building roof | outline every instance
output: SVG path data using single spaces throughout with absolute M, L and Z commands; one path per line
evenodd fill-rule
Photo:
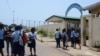
M 68 16 L 66 17 L 62 16 L 54 15 L 52 16 L 45 20 L 45 21 L 52 22 L 58 22 L 62 20 L 73 20 L 77 21 L 78 20 L 79 22 L 80 18 L 76 17 Z M 55 16 L 56 18 L 57 19 L 54 18 Z
M 100 9 L 100 2 L 96 2 L 98 3 L 95 3 L 86 7 L 83 8 L 83 10 L 92 10 L 99 7 Z

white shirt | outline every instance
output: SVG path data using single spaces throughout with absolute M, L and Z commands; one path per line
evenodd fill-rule
M 36 39 L 36 32 L 32 33 L 31 31 L 28 35 L 29 39 Z

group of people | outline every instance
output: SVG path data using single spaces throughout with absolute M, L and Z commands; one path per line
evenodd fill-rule
M 76 49 L 76 44 L 80 45 L 79 46 L 79 49 L 81 49 L 80 40 L 80 33 L 78 29 L 76 29 L 72 28 L 70 32 L 68 31 L 64 28 L 62 31 L 62 33 L 58 30 L 60 29 L 56 29 L 55 36 L 56 43 L 56 47 L 59 48 L 61 47 L 60 42 L 61 40 L 63 43 L 63 49 L 67 49 L 68 45 L 69 47 L 68 42 L 71 41 L 71 47 L 72 47 Z
M 36 56 L 36 38 L 37 40 L 36 35 L 35 29 L 36 30 L 33 26 L 33 29 L 32 27 L 30 32 L 27 36 L 25 29 L 24 31 L 23 28 L 21 25 L 15 26 L 15 29 L 13 30 L 11 30 L 11 27 L 7 27 L 5 31 L 4 26 L 1 22 L 0 24 L 0 52 L 2 56 L 4 56 L 3 49 L 5 46 L 4 45 L 4 41 L 6 41 L 6 44 L 7 56 L 10 56 L 9 53 L 9 43 L 11 47 L 11 56 L 17 56 L 17 55 L 20 56 L 24 56 L 25 52 L 25 44 L 28 43 L 27 45 L 30 49 L 30 53 L 31 55 L 29 56 L 32 56 L 33 55 L 32 52 L 32 48 L 34 52 L 34 55 L 35 56 Z M 63 43 L 63 49 L 67 49 L 68 45 L 69 47 L 68 42 L 70 39 L 71 43 L 71 47 L 75 48 L 76 50 L 76 44 L 78 44 L 80 49 L 81 49 L 80 42 L 80 34 L 79 30 L 72 28 L 70 32 L 66 31 L 66 29 L 64 29 L 63 28 L 62 33 L 58 30 L 60 29 L 56 29 L 55 35 L 56 43 L 56 47 L 59 48 L 61 47 L 60 42 L 61 40 Z
M 15 26 L 14 32 L 13 30 L 12 32 L 11 27 L 6 27 L 8 28 L 4 29 L 4 26 L 1 22 L 0 24 L 0 52 L 2 56 L 4 56 L 3 49 L 5 46 L 4 45 L 4 41 L 6 41 L 6 44 L 7 56 L 18 56 L 16 55 L 20 56 L 24 56 L 25 52 L 25 44 L 28 43 L 27 45 L 30 49 L 30 53 L 31 55 L 29 56 L 32 56 L 33 55 L 32 52 L 32 48 L 34 52 L 34 55 L 35 56 L 36 56 L 36 40 L 35 42 L 36 38 L 36 35 L 34 26 L 33 29 L 32 27 L 30 32 L 27 36 L 25 29 L 24 31 L 23 28 L 21 25 Z M 11 47 L 11 53 L 10 51 L 11 55 L 9 55 L 9 54 L 9 44 Z

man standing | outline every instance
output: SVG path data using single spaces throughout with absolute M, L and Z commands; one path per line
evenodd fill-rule
M 61 35 L 59 31 L 59 29 L 56 29 L 55 35 L 56 43 L 56 47 L 59 48 L 60 48 L 60 41 Z

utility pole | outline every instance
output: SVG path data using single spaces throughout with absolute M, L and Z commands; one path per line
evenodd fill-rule
M 28 20 L 29 28 L 30 26 L 30 21 L 32 20 Z
M 34 26 L 35 28 L 35 23 L 36 23 L 34 20 Z
M 23 26 L 23 20 L 22 18 L 21 23 Z
M 13 9 L 13 25 L 15 22 L 15 17 L 14 19 L 15 14 L 14 16 L 15 11 Z

